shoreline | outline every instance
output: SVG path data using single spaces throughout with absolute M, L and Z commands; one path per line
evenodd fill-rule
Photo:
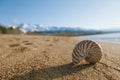
M 116 44 L 120 44 L 120 33 L 111 33 L 107 34 L 102 34 L 94 35 L 82 36 L 78 36 L 78 38 L 89 39 L 102 42 L 112 43 Z
M 116 44 L 120 44 L 119 40 L 118 42 L 108 40 L 96 39 L 84 38 L 76 37 L 79 39 L 86 40 L 84 39 L 93 40 L 98 42 L 105 43 Z

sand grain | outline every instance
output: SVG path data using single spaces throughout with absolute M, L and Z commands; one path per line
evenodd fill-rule
M 71 58 L 72 57 L 71 55 L 72 51 L 75 46 L 80 40 L 71 37 L 67 37 L 47 36 L 38 36 L 30 35 L 32 36 L 24 35 L 0 35 L 0 80 L 98 80 L 120 80 L 120 49 L 120 45 L 116 44 L 102 43 L 98 42 L 102 45 L 104 53 L 101 61 L 95 65 L 83 64 L 75 68 L 72 67 Z

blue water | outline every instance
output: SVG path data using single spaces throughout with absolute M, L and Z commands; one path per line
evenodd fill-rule
M 120 44 L 120 33 L 111 33 L 107 34 L 103 34 L 95 35 L 84 36 L 80 36 L 80 38 L 87 39 L 89 39 L 103 42 L 107 42 Z

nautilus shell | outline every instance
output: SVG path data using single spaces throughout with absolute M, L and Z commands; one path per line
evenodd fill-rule
M 84 60 L 90 63 L 90 64 L 94 64 L 100 61 L 100 60 L 102 56 L 102 50 L 101 46 L 97 43 L 91 40 L 84 40 L 80 42 L 75 46 L 75 48 L 73 50 L 72 56 L 72 60 L 73 64 L 77 64 L 81 61 Z

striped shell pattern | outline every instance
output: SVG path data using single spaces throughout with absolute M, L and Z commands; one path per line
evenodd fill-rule
M 72 54 L 72 60 L 73 64 L 78 64 L 81 60 L 85 60 L 91 64 L 95 64 L 95 63 L 99 62 L 102 56 L 102 49 L 100 45 L 95 42 L 91 40 L 84 40 L 80 42 L 75 46 L 75 47 Z

